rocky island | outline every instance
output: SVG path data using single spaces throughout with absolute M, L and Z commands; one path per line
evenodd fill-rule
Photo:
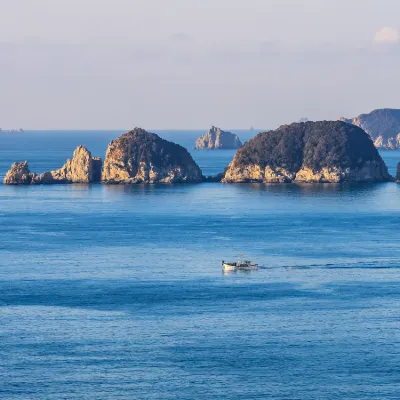
M 6 174 L 4 178 L 3 183 L 7 185 L 21 185 L 40 184 L 39 178 L 36 173 L 32 173 L 29 168 L 27 160 L 23 162 L 16 162 L 12 165 L 10 169 Z
M 53 171 L 45 172 L 39 175 L 30 171 L 27 161 L 14 163 L 5 176 L 4 180 L 4 184 L 13 185 L 44 184 L 86 183 L 99 183 L 101 178 L 102 160 L 97 157 L 92 157 L 91 153 L 83 146 L 78 146 L 73 154 L 73 158 L 68 160 L 60 169 Z
M 347 181 L 352 182 L 381 182 L 394 180 L 389 174 L 386 166 L 370 138 L 361 128 L 339 121 L 323 121 L 319 122 L 296 123 L 289 125 L 285 125 L 276 130 L 259 134 L 239 149 L 226 171 L 222 181 L 226 183 L 247 182 L 264 182 L 268 183 L 277 182 L 329 182 L 334 183 Z
M 110 143 L 107 149 L 102 176 L 102 182 L 108 183 L 194 183 L 203 181 L 203 176 L 199 167 L 195 162 L 190 154 L 184 147 L 160 138 L 157 134 L 151 133 L 139 128 L 136 128 L 131 131 L 124 134 Z
M 400 109 L 377 109 L 368 114 L 362 114 L 357 117 L 349 119 L 345 118 L 341 118 L 340 120 L 357 126 L 361 128 L 370 135 L 376 147 L 390 149 L 400 149 Z
M 207 150 L 216 149 L 237 149 L 242 146 L 242 144 L 238 136 L 230 132 L 224 131 L 219 128 L 213 126 L 209 131 L 199 138 L 196 141 L 195 149 L 200 150 L 209 149 Z

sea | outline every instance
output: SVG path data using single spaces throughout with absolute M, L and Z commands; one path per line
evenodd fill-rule
M 400 185 L 393 183 L 367 184 L 201 184 L 110 186 L 102 185 L 0 186 L 0 398 L 8 400 L 51 399 L 191 399 L 275 399 L 279 400 L 400 399 Z M 94 156 L 104 156 L 107 144 L 124 130 L 107 131 L 28 131 L 22 134 L 0 134 L 0 180 L 14 161 L 29 160 L 30 169 L 38 173 L 60 167 L 80 143 L 88 147 Z M 234 156 L 234 151 L 193 151 L 195 139 L 205 131 L 154 131 L 164 138 L 186 146 L 207 176 L 221 172 Z M 258 271 L 223 274 L 220 260 L 234 261 L 240 253 L 261 265 Z M 380 151 L 392 175 L 395 171 L 400 151 Z M 258 132 L 233 130 L 245 142 Z

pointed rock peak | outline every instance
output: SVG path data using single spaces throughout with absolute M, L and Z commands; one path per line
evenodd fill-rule
M 155 134 L 147 131 L 144 129 L 139 127 L 135 127 L 135 128 L 129 131 L 122 135 L 146 135 L 159 136 Z
M 60 169 L 53 171 L 43 173 L 40 177 L 43 183 L 96 183 L 100 181 L 99 177 L 101 174 L 99 168 L 101 172 L 101 159 L 93 158 L 90 151 L 84 146 L 80 145 L 74 151 L 72 160 L 68 159 L 64 165 Z
M 22 185 L 38 183 L 36 174 L 31 172 L 28 165 L 27 161 L 22 162 L 14 162 L 9 171 L 5 175 L 3 183 L 10 185 L 18 185 L 22 184 Z

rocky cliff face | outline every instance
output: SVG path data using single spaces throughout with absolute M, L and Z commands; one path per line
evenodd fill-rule
M 102 175 L 102 180 L 106 183 L 168 183 L 201 182 L 203 177 L 200 169 L 186 149 L 176 144 L 163 139 L 154 133 L 150 133 L 140 128 L 135 129 L 122 135 L 118 139 L 111 142 L 108 147 Z
M 273 183 L 296 182 L 341 182 L 345 181 L 356 182 L 392 181 L 386 166 L 368 135 L 360 128 L 341 122 L 325 122 L 317 122 L 297 123 L 281 127 L 277 130 L 259 134 L 239 149 L 234 158 L 227 168 L 223 182 L 227 183 L 240 182 L 264 182 Z
M 22 162 L 15 162 L 11 167 L 9 171 L 5 175 L 3 183 L 9 185 L 22 185 L 37 184 L 41 182 L 39 182 L 37 174 L 31 172 L 28 165 L 27 161 Z
M 41 182 L 45 184 L 62 183 L 94 183 L 100 181 L 99 176 L 101 173 L 101 159 L 97 158 L 94 159 L 89 151 L 83 146 L 78 146 L 73 154 L 73 158 L 68 160 L 60 169 L 41 174 L 39 178 Z
M 380 110 L 375 110 L 368 114 L 362 114 L 359 116 L 351 119 L 341 118 L 340 120 L 350 124 L 352 124 L 361 128 L 370 135 L 376 147 L 391 149 L 400 149 L 400 110 L 396 109 L 378 109 Z
M 209 131 L 202 136 L 196 140 L 196 144 L 195 148 L 199 150 L 206 149 L 236 149 L 242 146 L 242 144 L 238 136 L 230 132 L 223 131 L 219 128 L 213 126 Z
M 400 164 L 399 162 L 397 166 L 396 177 L 396 181 L 399 182 L 400 182 Z
M 4 179 L 4 184 L 46 184 L 69 183 L 95 183 L 100 182 L 101 174 L 102 162 L 100 158 L 93 158 L 88 150 L 83 146 L 78 146 L 76 150 L 74 151 L 72 160 L 68 160 L 60 169 L 53 171 L 45 172 L 38 176 L 34 173 L 30 172 L 26 161 L 23 163 L 14 163 L 10 170 L 7 173 Z

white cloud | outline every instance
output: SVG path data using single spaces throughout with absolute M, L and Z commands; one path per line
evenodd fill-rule
M 375 33 L 375 34 L 373 42 L 378 45 L 385 44 L 396 44 L 400 42 L 400 32 L 398 28 L 388 27 L 384 27 Z

